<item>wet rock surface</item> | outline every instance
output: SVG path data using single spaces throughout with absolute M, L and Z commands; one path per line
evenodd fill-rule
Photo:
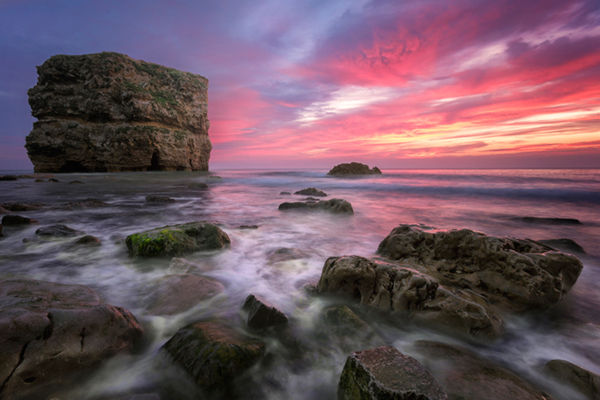
M 248 312 L 247 321 L 247 326 L 254 330 L 263 330 L 271 327 L 283 325 L 288 323 L 288 319 L 286 315 L 278 309 L 269 304 L 263 299 L 252 294 L 246 298 L 242 308 L 244 311 Z
M 218 226 L 207 222 L 193 222 L 184 224 L 163 227 L 127 236 L 126 241 L 126 245 L 130 254 L 134 256 L 154 257 L 167 256 L 179 256 L 197 251 L 221 249 L 230 244 L 230 240 L 227 234 L 221 230 Z
M 174 315 L 188 310 L 195 306 L 200 302 L 211 298 L 221 293 L 225 290 L 224 286 L 214 278 L 185 274 L 172 274 L 159 279 L 153 293 L 147 299 L 148 306 L 147 313 L 154 315 Z
M 26 140 L 27 151 L 36 172 L 104 172 L 166 170 L 207 171 L 212 146 L 208 137 L 209 122 L 207 118 L 208 99 L 207 94 L 208 81 L 205 77 L 133 59 L 123 54 L 105 52 L 78 56 L 57 55 L 52 57 L 38 67 L 38 84 L 28 91 L 32 115 L 38 119 Z
M 64 238 L 73 237 L 85 234 L 85 232 L 74 229 L 62 224 L 55 225 L 47 226 L 39 228 L 35 231 L 36 235 L 46 238 Z
M 10 215 L 5 215 L 2 219 L 2 225 L 7 226 L 11 226 L 26 225 L 35 224 L 39 222 L 38 220 L 32 219 L 27 217 L 23 217 L 18 215 L 14 215 L 8 214 Z
M 315 196 L 320 197 L 324 197 L 328 195 L 323 191 L 312 187 L 304 189 L 294 192 L 294 194 L 299 195 Z
M 564 298 L 578 278 L 583 266 L 575 256 L 558 252 L 543 244 L 532 240 L 507 237 L 494 237 L 466 229 L 445 231 L 434 231 L 420 227 L 408 225 L 401 225 L 393 230 L 380 244 L 377 253 L 391 260 L 422 265 L 444 286 L 468 289 L 480 294 L 490 302 L 508 307 L 515 310 L 546 309 Z
M 130 349 L 142 336 L 143 330 L 130 312 L 122 308 L 101 303 L 95 291 L 88 287 L 22 279 L 0 280 L 0 361 L 0 398 L 18 398 L 35 393 L 48 385 L 56 385 L 68 382 L 70 376 L 95 366 L 112 355 Z
M 165 352 L 169 354 L 173 361 L 185 370 L 198 386 L 208 393 L 225 396 L 235 390 L 235 380 L 240 378 L 255 364 L 261 359 L 265 351 L 265 344 L 261 341 L 243 335 L 231 328 L 222 324 L 214 322 L 197 322 L 180 329 L 162 348 Z
M 517 399 L 522 400 L 553 400 L 549 395 L 536 388 L 515 374 L 479 356 L 464 348 L 430 341 L 417 341 L 414 347 L 422 357 L 418 357 L 421 362 L 431 373 L 444 389 L 449 399 L 480 400 L 478 399 L 497 400 Z
M 355 162 L 350 163 L 343 163 L 335 166 L 329 171 L 327 175 L 378 175 L 382 174 L 381 170 L 377 166 L 370 169 L 368 165 Z
M 444 400 L 448 399 L 442 388 L 430 373 L 417 361 L 413 358 L 405 355 L 393 347 L 385 346 L 379 348 L 352 353 L 347 360 L 341 375 L 338 387 L 338 400 L 371 400 L 382 399 L 405 400 Z
M 545 364 L 544 371 L 558 381 L 573 388 L 581 393 L 591 400 L 596 400 L 600 399 L 600 375 L 594 373 L 570 362 L 562 360 L 551 360 Z
M 351 204 L 347 201 L 342 199 L 330 199 L 330 200 L 314 202 L 286 202 L 279 205 L 279 210 L 283 211 L 292 210 L 319 210 L 326 211 L 334 213 L 347 214 L 355 214 Z

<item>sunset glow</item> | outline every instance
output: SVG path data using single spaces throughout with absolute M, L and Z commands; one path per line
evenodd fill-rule
M 210 168 L 267 167 L 328 167 L 339 161 L 373 162 L 385 168 L 434 167 L 600 167 L 600 3 L 594 0 L 494 1 L 351 1 L 327 2 L 327 6 L 306 2 L 283 3 L 272 0 L 251 4 L 239 1 L 155 3 L 151 7 L 132 2 L 6 1 L 0 3 L 0 49 L 4 60 L 0 68 L 1 168 L 29 166 L 23 143 L 33 121 L 28 111 L 26 91 L 36 82 L 35 67 L 54 54 L 77 54 L 110 51 L 206 76 L 210 79 L 209 98 L 210 137 L 214 147 Z

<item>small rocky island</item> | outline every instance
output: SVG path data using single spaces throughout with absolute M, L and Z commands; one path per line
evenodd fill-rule
M 76 56 L 60 55 L 53 56 L 36 69 L 39 75 L 37 85 L 28 91 L 32 115 L 38 119 L 26 140 L 27 151 L 36 172 L 110 172 L 133 171 L 207 171 L 212 146 L 208 136 L 208 78 L 135 59 L 118 53 L 104 52 L 102 53 Z
M 350 163 L 345 163 L 339 164 L 335 166 L 329 171 L 327 175 L 380 175 L 382 174 L 381 170 L 377 167 L 369 168 L 368 165 L 356 162 L 352 162 Z

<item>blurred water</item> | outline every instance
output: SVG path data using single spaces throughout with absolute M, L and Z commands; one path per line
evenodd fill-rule
M 345 178 L 328 177 L 325 170 L 273 171 L 227 171 L 207 173 L 163 172 L 103 174 L 57 174 L 58 182 L 34 183 L 32 179 L 0 182 L 0 202 L 17 201 L 42 202 L 52 207 L 17 214 L 40 220 L 40 224 L 26 227 L 4 227 L 5 238 L 0 241 L 0 277 L 18 277 L 89 285 L 100 293 L 104 301 L 129 309 L 146 327 L 149 340 L 142 354 L 118 357 L 67 396 L 75 398 L 117 398 L 124 393 L 158 393 L 163 398 L 194 398 L 194 388 L 176 371 L 156 370 L 157 350 L 185 323 L 210 317 L 233 320 L 248 293 L 260 294 L 291 317 L 306 350 L 301 362 L 290 358 L 280 344 L 272 343 L 269 348 L 273 361 L 270 367 L 255 373 L 256 379 L 268 381 L 263 398 L 317 399 L 335 397 L 337 382 L 348 351 L 317 334 L 319 310 L 326 304 L 322 301 L 309 302 L 301 289 L 306 283 L 318 281 L 324 261 L 331 256 L 355 254 L 368 257 L 374 254 L 380 241 L 399 223 L 421 223 L 442 229 L 467 228 L 493 235 L 539 239 L 570 238 L 582 245 L 588 254 L 579 255 L 586 268 L 566 300 L 543 315 L 516 317 L 508 321 L 507 338 L 486 346 L 461 343 L 546 387 L 553 386 L 536 370 L 540 362 L 561 357 L 600 374 L 600 244 L 600 170 L 387 170 L 380 176 Z M 202 304 L 187 313 L 168 318 L 146 315 L 144 299 L 153 281 L 165 275 L 170 260 L 140 260 L 129 258 L 123 241 L 127 235 L 151 228 L 199 220 L 218 222 L 233 240 L 230 248 L 220 252 L 196 253 L 186 258 L 200 264 L 207 275 L 220 280 L 226 288 L 225 294 Z M 305 196 L 279 194 L 283 191 L 292 192 L 312 186 L 327 192 L 330 198 L 344 198 L 353 204 L 355 216 L 278 212 L 278 204 Z M 35 230 L 41 226 L 61 223 L 98 237 L 103 245 L 98 250 L 68 252 L 68 241 L 36 241 Z M 413 341 L 428 338 L 450 342 L 457 340 L 412 327 L 395 327 L 372 321 L 382 341 L 409 353 Z M 294 247 L 307 257 L 273 265 L 266 260 L 281 247 Z M 524 223 L 518 217 L 578 218 L 582 225 L 551 225 Z M 107 207 L 75 209 L 53 208 L 90 197 L 107 203 Z M 165 195 L 177 200 L 173 204 L 146 203 L 146 195 Z M 209 182 L 206 190 L 187 188 L 192 182 Z M 240 225 L 258 225 L 259 229 L 241 229 Z M 76 180 L 85 184 L 69 184 Z

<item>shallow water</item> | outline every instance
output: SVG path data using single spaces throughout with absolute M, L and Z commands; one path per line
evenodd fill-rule
M 147 329 L 147 342 L 140 354 L 117 357 L 84 382 L 59 398 L 116 398 L 133 393 L 155 393 L 158 398 L 197 398 L 192 385 L 176 369 L 168 368 L 158 354 L 161 346 L 185 323 L 213 317 L 238 324 L 240 306 L 250 292 L 262 296 L 289 316 L 305 350 L 301 358 L 291 357 L 279 342 L 268 343 L 269 362 L 254 372 L 254 380 L 262 382 L 263 391 L 255 398 L 334 399 L 338 380 L 349 349 L 318 334 L 318 316 L 325 300 L 309 301 L 301 287 L 318 281 L 324 261 L 330 256 L 351 255 L 372 256 L 381 240 L 400 223 L 421 223 L 441 229 L 468 228 L 492 235 L 539 239 L 572 238 L 588 252 L 579 256 L 585 268 L 566 300 L 544 313 L 507 319 L 507 336 L 495 344 L 477 345 L 411 326 L 391 326 L 380 321 L 371 321 L 380 338 L 369 345 L 390 344 L 409 354 L 414 340 L 431 339 L 468 346 L 480 354 L 507 367 L 562 398 L 577 398 L 543 378 L 537 367 L 548 359 L 562 358 L 600 374 L 600 170 L 386 170 L 382 176 L 335 178 L 326 176 L 325 170 L 274 171 L 226 171 L 206 173 L 166 172 L 103 174 L 58 174 L 59 182 L 34 183 L 32 179 L 0 182 L 0 202 L 15 201 L 39 202 L 55 206 L 91 197 L 109 204 L 105 207 L 66 210 L 49 208 L 16 214 L 38 219 L 40 224 L 22 228 L 4 227 L 5 238 L 0 243 L 0 275 L 88 285 L 98 291 L 105 302 L 129 309 Z M 147 316 L 145 300 L 154 281 L 165 275 L 169 259 L 141 260 L 129 258 L 123 241 L 127 235 L 151 228 L 199 220 L 218 222 L 233 241 L 228 250 L 195 254 L 185 257 L 201 265 L 206 275 L 216 278 L 226 287 L 225 293 L 175 317 Z M 356 213 L 352 216 L 278 211 L 278 204 L 307 196 L 281 195 L 282 191 L 292 192 L 312 186 L 328 192 L 328 198 L 342 198 L 351 202 Z M 99 238 L 103 244 L 98 250 L 65 251 L 69 241 L 41 241 L 34 238 L 37 227 L 61 223 Z M 276 250 L 283 247 L 296 248 L 307 256 L 301 259 L 272 264 L 267 259 Z M 552 225 L 524 223 L 517 217 L 578 218 L 582 225 Z M 163 195 L 177 199 L 174 204 L 146 203 L 146 195 Z M 188 183 L 208 181 L 209 190 L 188 189 Z M 240 225 L 258 225 L 259 229 L 241 229 Z M 85 184 L 69 184 L 76 179 Z

